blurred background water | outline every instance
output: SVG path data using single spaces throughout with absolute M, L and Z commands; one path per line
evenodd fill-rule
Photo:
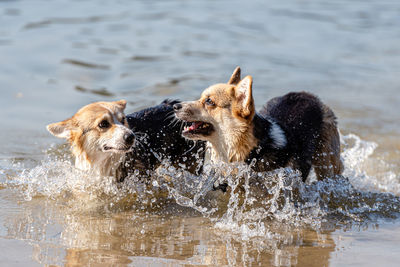
M 180 266 L 186 265 L 245 266 L 253 265 L 270 266 L 365 266 L 370 265 L 395 266 L 400 259 L 396 250 L 400 237 L 397 205 L 389 216 L 378 214 L 377 220 L 367 221 L 364 229 L 337 227 L 320 230 L 298 227 L 287 231 L 281 227 L 267 229 L 265 236 L 243 240 L 230 233 L 218 235 L 214 222 L 203 216 L 186 214 L 169 217 L 128 212 L 77 214 L 59 208 L 40 193 L 26 201 L 27 179 L 22 187 L 13 188 L 15 177 L 44 177 L 26 173 L 39 166 L 52 168 L 46 159 L 50 147 L 60 155 L 68 155 L 68 151 L 44 129 L 46 125 L 69 117 L 82 106 L 94 101 L 127 99 L 127 113 L 159 103 L 165 98 L 196 99 L 203 89 L 214 83 L 227 81 L 235 66 L 241 66 L 244 75 L 252 75 L 254 80 L 254 96 L 258 109 L 270 98 L 295 90 L 306 90 L 316 94 L 336 112 L 342 135 L 356 134 L 363 145 L 345 151 L 350 159 L 347 173 L 358 172 L 350 182 L 365 192 L 376 192 L 395 196 L 400 196 L 400 93 L 400 2 L 390 0 L 375 1 L 307 0 L 285 1 L 272 0 L 231 1 L 188 1 L 178 0 L 148 1 L 57 0 L 51 1 L 0 1 L 0 119 L 2 126 L 0 133 L 0 263 L 7 266 L 38 265 L 79 265 Z

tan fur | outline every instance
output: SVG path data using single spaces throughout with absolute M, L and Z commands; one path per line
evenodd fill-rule
M 257 141 L 253 134 L 253 127 L 252 120 L 255 114 L 254 101 L 251 94 L 251 88 L 252 80 L 251 76 L 248 76 L 237 84 L 216 84 L 206 89 L 202 94 L 200 99 L 196 101 L 182 103 L 182 109 L 177 116 L 181 119 L 191 121 L 201 121 L 210 123 L 214 126 L 215 130 L 212 134 L 206 138 L 211 148 L 211 160 L 221 160 L 227 162 L 244 161 L 252 149 L 257 145 Z M 229 82 L 236 83 L 238 79 L 236 69 Z M 205 102 L 208 97 L 216 104 L 210 108 Z M 246 88 L 241 87 L 244 83 Z
M 83 107 L 72 117 L 61 122 L 51 124 L 47 126 L 48 131 L 57 137 L 66 138 L 71 146 L 71 150 L 75 158 L 75 166 L 80 169 L 85 170 L 91 170 L 101 175 L 116 175 L 119 166 L 125 155 L 131 147 L 124 142 L 124 134 L 133 134 L 129 128 L 123 112 L 126 106 L 126 100 L 111 102 L 96 102 Z M 101 129 L 100 125 L 105 120 L 110 126 Z
M 216 130 L 210 135 L 205 137 L 193 137 L 192 139 L 204 140 L 208 141 L 208 146 L 211 150 L 211 160 L 216 161 L 220 160 L 227 162 L 244 161 L 257 144 L 257 140 L 253 134 L 253 119 L 255 112 L 254 101 L 252 95 L 252 79 L 250 75 L 241 80 L 240 77 L 240 68 L 237 66 L 227 84 L 215 84 L 204 90 L 199 100 L 190 102 L 183 102 L 181 110 L 176 111 L 176 116 L 180 119 L 191 122 L 196 121 L 211 123 Z M 317 176 L 319 180 L 341 174 L 343 170 L 343 165 L 340 158 L 340 142 L 335 117 L 332 111 L 326 106 L 324 106 L 323 125 L 320 141 L 313 159 L 313 165 Z M 205 103 L 209 97 L 216 105 L 211 107 Z
M 241 70 L 239 66 L 237 67 L 236 67 L 232 74 L 230 80 L 229 78 L 228 84 L 235 85 L 236 85 L 240 82 L 241 78 Z

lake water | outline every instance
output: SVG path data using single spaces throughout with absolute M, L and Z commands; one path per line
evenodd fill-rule
M 400 259 L 400 45 L 400 2 L 391 0 L 371 1 L 314 0 L 290 1 L 185 1 L 177 0 L 155 1 L 104 1 L 100 0 L 0 1 L 0 119 L 2 126 L 0 139 L 0 266 L 343 266 L 398 266 Z M 149 191 L 133 179 L 119 186 L 107 178 L 91 177 L 73 167 L 68 149 L 63 142 L 50 135 L 45 128 L 47 124 L 65 119 L 89 102 L 127 99 L 127 113 L 159 103 L 165 98 L 196 99 L 204 88 L 214 83 L 227 81 L 237 64 L 254 79 L 254 98 L 259 109 L 267 99 L 295 90 L 306 90 L 316 94 L 333 109 L 338 117 L 342 140 L 346 179 L 301 184 L 296 173 L 287 168 L 272 173 L 255 174 L 243 166 L 222 166 L 224 173 L 205 172 L 197 178 L 165 165 L 158 170 L 159 182 Z M 243 195 L 206 196 L 201 183 L 223 176 L 235 187 L 237 169 L 246 183 L 257 177 L 264 179 L 269 196 L 264 199 L 256 188 L 247 187 Z M 162 184 L 162 177 L 171 177 L 175 185 Z

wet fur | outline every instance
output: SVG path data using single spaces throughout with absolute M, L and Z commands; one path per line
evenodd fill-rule
M 198 121 L 212 124 L 212 133 L 205 136 L 189 132 L 183 133 L 187 138 L 197 140 L 205 140 L 211 151 L 211 161 L 221 160 L 226 162 L 245 161 L 250 164 L 258 171 L 270 170 L 290 165 L 301 172 L 304 182 L 306 179 L 313 165 L 319 180 L 341 174 L 343 168 L 340 158 L 340 145 L 335 114 L 315 96 L 305 92 L 290 93 L 284 96 L 271 99 L 259 113 L 255 113 L 254 102 L 252 95 L 252 77 L 248 76 L 240 81 L 240 67 L 236 68 L 227 84 L 218 84 L 211 86 L 205 90 L 198 101 L 184 102 L 175 106 L 177 118 L 189 122 Z
M 144 173 L 156 169 L 162 162 L 167 161 L 171 163 L 176 167 L 185 169 L 193 173 L 197 173 L 201 171 L 205 148 L 205 142 L 199 141 L 195 142 L 186 139 L 181 136 L 181 131 L 183 126 L 182 122 L 176 119 L 173 112 L 173 105 L 181 101 L 167 99 L 158 105 L 127 115 L 127 120 L 130 128 L 137 135 L 137 143 L 131 152 L 127 155 L 124 167 L 124 172 L 129 173 L 135 170 L 139 170 Z
M 214 132 L 206 138 L 193 136 L 189 139 L 200 140 L 204 140 L 208 141 L 208 146 L 211 147 L 211 158 L 216 160 L 219 159 L 228 162 L 245 160 L 250 151 L 256 146 L 257 142 L 253 134 L 253 125 L 246 119 L 241 116 L 242 112 L 247 112 L 246 117 L 253 117 L 253 110 L 243 111 L 238 103 L 232 103 L 235 96 L 234 86 L 226 86 L 226 84 L 218 84 L 209 88 L 204 91 L 201 98 L 197 101 L 188 102 L 182 103 L 183 107 L 176 116 L 180 119 L 190 121 L 202 121 L 210 123 L 214 126 Z M 215 107 L 211 108 L 206 108 L 205 101 L 211 93 L 217 102 Z
M 268 170 L 279 167 L 285 166 L 289 164 L 302 173 L 303 181 L 307 178 L 311 168 L 313 166 L 319 180 L 341 174 L 343 167 L 340 157 L 340 145 L 339 134 L 337 128 L 336 117 L 330 108 L 325 105 L 315 96 L 306 92 L 293 92 L 283 96 L 271 99 L 258 114 L 254 117 L 255 132 L 255 136 L 259 141 L 258 147 L 251 152 L 247 160 L 248 163 L 254 158 L 258 159 L 255 167 L 259 170 Z M 268 134 L 271 121 L 278 123 L 284 132 L 287 140 L 287 145 L 279 149 L 273 147 L 274 142 Z M 259 159 L 262 159 L 270 164 L 262 164 Z
M 75 166 L 80 169 L 90 171 L 100 175 L 106 175 L 117 176 L 119 167 L 125 158 L 125 153 L 129 151 L 133 143 L 134 138 L 133 133 L 128 127 L 123 111 L 126 105 L 126 100 L 112 102 L 98 102 L 87 105 L 82 108 L 74 115 L 70 118 L 63 121 L 51 124 L 47 126 L 48 131 L 57 137 L 67 139 L 71 147 L 71 151 L 75 158 Z M 103 121 L 107 121 L 107 127 L 103 128 L 99 126 Z
M 182 122 L 175 119 L 172 106 L 180 101 L 167 99 L 158 105 L 127 115 L 124 124 L 127 132 L 135 132 L 135 144 L 125 153 L 114 153 L 102 152 L 98 146 L 100 139 L 111 139 L 116 126 L 112 125 L 107 132 L 99 131 L 98 126 L 99 121 L 105 114 L 117 116 L 122 116 L 126 101 L 92 103 L 79 110 L 73 117 L 61 122 L 48 125 L 48 130 L 55 136 L 67 139 L 71 146 L 71 150 L 75 158 L 75 166 L 80 169 L 93 171 L 98 174 L 115 176 L 118 181 L 123 181 L 125 177 L 136 170 L 146 173 L 155 169 L 164 161 L 170 161 L 175 167 L 183 168 L 194 173 L 201 171 L 205 148 L 205 143 L 200 141 L 196 142 L 187 140 L 181 136 Z

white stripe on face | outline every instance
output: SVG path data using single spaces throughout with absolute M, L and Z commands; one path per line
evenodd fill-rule
M 115 124 L 120 125 L 124 125 L 121 122 L 122 117 L 123 119 L 124 114 L 121 112 L 115 112 L 111 110 L 111 109 L 104 105 L 101 105 L 101 106 L 109 111 L 112 117 Z M 118 118 L 119 117 L 121 118 Z
M 113 118 L 115 124 L 118 125 L 123 125 L 121 122 L 122 116 L 120 112 L 119 114 L 115 115 L 117 114 L 112 114 L 112 118 Z M 119 120 L 118 115 L 121 115 L 119 116 L 120 118 Z
M 107 145 L 105 146 L 116 148 L 116 149 L 124 147 L 126 142 L 124 138 L 125 134 L 134 134 L 131 129 L 130 129 L 121 122 L 122 118 L 124 118 L 124 113 L 119 111 L 115 112 L 114 112 L 109 108 L 105 105 L 101 106 L 108 110 L 112 118 L 113 122 L 116 127 L 112 133 L 112 137 L 104 140 L 103 139 L 102 146 Z

